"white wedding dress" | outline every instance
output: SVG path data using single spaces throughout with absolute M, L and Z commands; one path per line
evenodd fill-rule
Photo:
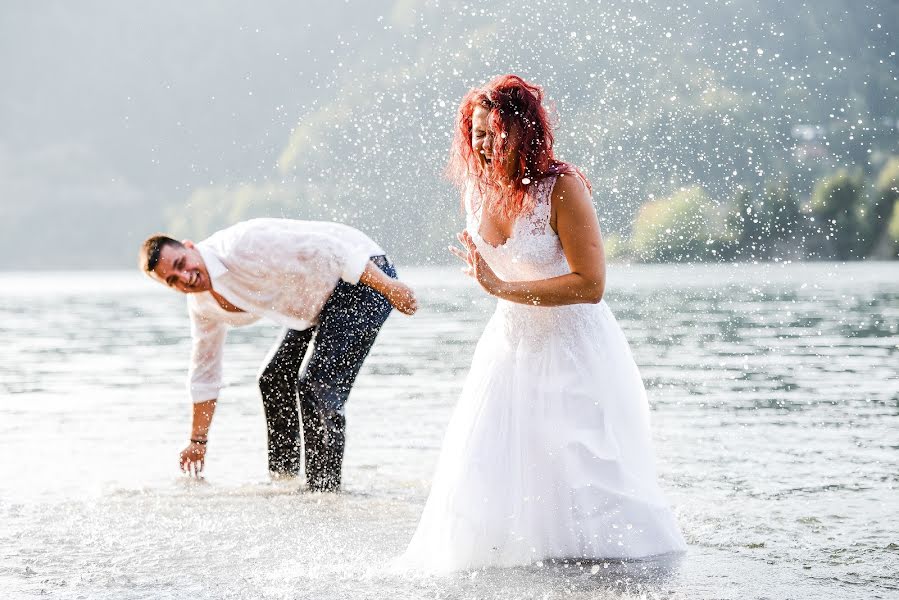
M 522 565 L 545 559 L 639 558 L 685 550 L 686 546 L 675 519 L 657 483 L 646 394 L 627 342 L 606 302 L 555 307 L 530 306 L 500 300 L 477 345 L 469 373 L 447 431 L 429 497 L 410 545 L 398 562 L 402 568 L 435 573 L 488 566 Z M 495 248 L 479 237 L 480 202 L 470 194 L 466 198 L 467 228 L 485 260 L 501 279 L 518 281 L 546 279 L 571 272 L 558 237 L 549 225 L 551 191 L 557 177 L 549 177 L 530 186 L 537 199 L 534 212 L 517 220 L 512 238 Z

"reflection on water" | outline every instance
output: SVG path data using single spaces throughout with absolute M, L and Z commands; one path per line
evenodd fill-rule
M 514 569 L 490 569 L 440 578 L 391 576 L 388 564 L 409 539 L 426 494 L 444 429 L 491 302 L 453 270 L 408 270 L 422 297 L 423 310 L 413 319 L 391 316 L 348 404 L 347 492 L 337 497 L 302 493 L 295 481 L 268 482 L 265 470 L 264 423 L 254 377 L 277 330 L 262 324 L 231 333 L 225 358 L 228 381 L 214 424 L 206 480 L 194 483 L 178 475 L 177 454 L 187 438 L 189 405 L 183 388 L 188 341 L 184 300 L 131 273 L 0 275 L 0 541 L 0 590 L 8 596 L 203 598 L 396 598 L 883 597 L 899 593 L 899 496 L 896 491 L 899 418 L 899 264 L 813 265 L 611 267 L 607 300 L 629 338 L 650 394 L 660 474 L 692 547 L 681 560 L 544 564 Z

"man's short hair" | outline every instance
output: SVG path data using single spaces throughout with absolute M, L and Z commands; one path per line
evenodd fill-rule
M 183 247 L 182 243 L 164 234 L 154 234 L 146 239 L 142 244 L 139 255 L 139 267 L 148 273 L 152 273 L 158 263 L 162 249 L 167 246 Z

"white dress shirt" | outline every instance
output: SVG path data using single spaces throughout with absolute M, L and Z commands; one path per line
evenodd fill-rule
M 385 253 L 378 245 L 363 233 L 349 226 L 337 223 L 265 218 L 249 220 L 220 231 L 195 245 L 204 260 L 214 291 L 245 312 L 226 311 L 209 292 L 187 294 L 193 344 L 189 375 L 189 392 L 194 403 L 217 398 L 222 385 L 222 356 L 227 331 L 230 327 L 246 325 L 267 317 L 288 328 L 300 330 L 316 325 L 320 311 L 340 279 L 352 284 L 357 284 L 370 258 Z

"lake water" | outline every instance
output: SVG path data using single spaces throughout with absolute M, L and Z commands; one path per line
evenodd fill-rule
M 222 393 L 211 436 L 205 481 L 191 481 L 179 473 L 176 459 L 188 436 L 190 409 L 183 384 L 189 343 L 184 299 L 133 273 L 0 274 L 0 595 L 4 598 L 474 598 L 897 598 L 899 589 L 899 263 L 696 266 L 611 266 L 607 300 L 629 339 L 649 391 L 659 472 L 691 548 L 677 561 L 546 565 L 467 572 L 443 578 L 398 578 L 384 568 L 410 538 L 425 499 L 443 433 L 480 332 L 494 305 L 455 269 L 406 269 L 402 274 L 418 288 L 423 308 L 415 318 L 390 317 L 348 403 L 349 437 L 342 495 L 300 494 L 297 483 L 267 480 L 265 427 L 254 376 L 278 329 L 264 324 L 231 332 L 225 360 L 229 387 Z

